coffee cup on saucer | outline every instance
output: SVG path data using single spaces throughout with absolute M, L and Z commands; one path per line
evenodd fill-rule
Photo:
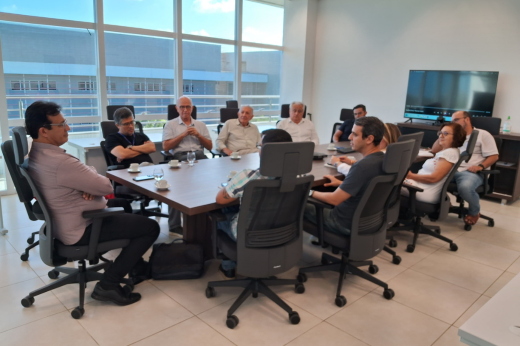
M 328 146 L 328 150 L 335 150 L 336 148 L 334 143 L 330 143 Z
M 163 180 L 160 180 L 156 183 L 158 188 L 164 188 L 168 187 L 168 183 L 167 180 L 161 179 Z
M 237 171 L 230 171 L 228 175 L 228 179 L 232 179 L 237 173 Z
M 168 162 L 169 166 L 173 167 L 177 167 L 179 164 L 179 160 L 171 160 Z
M 232 152 L 231 154 L 231 158 L 235 159 L 239 158 L 239 153 L 237 152 Z
M 139 171 L 139 164 L 137 163 L 131 163 L 129 167 L 129 170 L 132 171 Z

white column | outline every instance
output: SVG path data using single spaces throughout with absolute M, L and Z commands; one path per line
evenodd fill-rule
M 174 32 L 176 32 L 176 48 L 174 54 L 174 80 L 174 92 L 177 100 L 183 94 L 183 71 L 182 56 L 183 52 L 182 47 L 182 0 L 174 0 Z
M 96 58 L 97 80 L 98 88 L 97 86 L 98 102 L 98 113 L 104 121 L 108 120 L 107 115 L 107 108 L 108 104 L 107 89 L 106 66 L 105 41 L 103 7 L 103 0 L 95 0 L 94 12 L 96 28 Z

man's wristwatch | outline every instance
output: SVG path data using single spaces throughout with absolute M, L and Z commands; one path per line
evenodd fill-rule
M 309 190 L 309 197 L 313 197 L 312 196 L 314 192 L 314 190 Z
M 480 166 L 483 170 L 486 169 L 482 164 L 478 164 L 478 166 Z
M 125 148 L 130 149 L 133 147 L 133 146 L 134 145 L 130 145 Z

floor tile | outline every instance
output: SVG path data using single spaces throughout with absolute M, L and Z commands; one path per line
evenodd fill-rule
M 7 237 L 5 236 L 0 235 L 0 256 L 8 254 L 15 253 L 16 251 L 14 247 L 10 244 Z
M 193 317 L 187 320 L 169 328 L 131 345 L 134 346 L 147 346 L 170 345 L 174 344 L 176 346 L 206 345 L 219 346 L 231 346 L 234 344 L 196 317 Z
M 488 302 L 490 298 L 485 296 L 481 296 L 453 325 L 457 328 L 461 326 L 486 303 Z
M 300 323 L 296 325 L 292 325 L 289 321 L 287 313 L 263 295 L 259 295 L 259 297 L 255 299 L 251 297 L 246 300 L 235 313 L 239 320 L 239 324 L 233 329 L 229 329 L 226 325 L 226 321 L 227 311 L 232 304 L 231 300 L 197 316 L 202 320 L 225 337 L 237 345 L 268 345 L 273 346 L 284 345 L 293 340 L 321 322 L 321 320 L 307 312 L 303 308 L 290 304 L 294 311 L 298 312 L 301 319 Z
M 489 214 L 497 212 L 500 210 L 510 210 L 512 206 L 506 205 L 502 205 L 500 200 L 498 199 L 482 199 L 481 198 L 480 203 L 481 212 L 485 214 Z M 467 204 L 466 202 L 466 206 L 467 208 Z
M 501 275 L 503 271 L 456 256 L 438 251 L 429 256 L 411 268 L 422 273 L 470 290 L 481 294 L 490 287 L 497 278 Z
M 21 300 L 32 291 L 45 285 L 39 278 L 34 278 L 26 281 L 0 288 L 0 304 L 1 308 L 0 319 L 0 332 L 8 330 L 66 310 L 65 308 L 51 292 L 48 292 L 35 297 L 35 302 L 31 307 L 25 308 L 21 305 Z
M 85 305 L 85 314 L 79 321 L 81 324 L 96 341 L 100 345 L 126 345 L 138 341 L 181 322 L 193 316 L 192 314 L 154 286 L 148 283 L 142 283 L 135 287 L 135 292 L 139 292 L 142 296 L 141 301 L 127 306 L 117 306 L 111 303 L 95 301 Z
M 243 289 L 228 287 L 216 289 L 216 296 L 210 299 L 206 298 L 205 293 L 208 281 L 220 281 L 226 279 L 220 273 L 218 269 L 221 262 L 220 260 L 214 260 L 207 263 L 206 273 L 202 278 L 193 280 L 179 280 L 151 281 L 151 283 L 176 301 L 192 313 L 197 315 L 214 307 L 238 296 Z
M 496 227 L 520 233 L 520 212 L 516 211 L 517 212 L 511 212 L 511 210 L 499 210 L 498 212 L 487 216 L 494 218 L 495 227 Z M 509 207 L 505 206 L 503 207 L 510 209 Z M 487 222 L 486 220 L 482 220 L 482 222 Z
M 29 245 L 26 240 L 30 237 L 32 232 L 39 231 L 40 225 L 35 223 L 27 227 L 11 231 L 4 236 L 15 249 L 16 251 L 20 253 L 24 252 L 26 248 Z M 39 240 L 38 239 L 38 235 L 35 236 L 35 241 Z
M 372 346 L 400 346 L 404 345 L 423 346 L 429 346 L 447 330 L 449 325 L 434 318 L 392 300 L 387 300 L 378 294 L 370 293 L 328 319 L 327 322 L 339 328 L 349 334 Z
M 518 232 L 503 229 L 496 227 L 491 228 L 486 226 L 482 226 L 478 225 L 480 226 L 475 227 L 470 231 L 465 233 L 462 237 L 466 237 L 484 242 L 485 243 L 491 244 L 499 246 L 516 251 L 520 252 L 520 233 Z
M 461 342 L 459 337 L 457 333 L 458 333 L 458 328 L 452 326 L 431 346 L 467 346 L 466 344 Z
M 507 272 L 510 272 L 515 274 L 519 274 L 520 272 L 520 256 L 516 261 L 511 264 L 512 265 L 507 268 Z
M 496 268 L 502 270 L 506 270 L 514 261 L 520 257 L 520 252 L 512 250 L 499 246 L 466 237 L 462 237 L 457 240 L 458 250 L 454 252 L 449 250 L 448 248 L 441 248 L 437 251 L 447 253 L 456 256 L 468 259 L 472 261 Z
M 491 286 L 489 289 L 484 292 L 484 295 L 488 297 L 492 297 L 502 289 L 510 280 L 514 278 L 517 274 L 510 273 L 508 272 L 504 272 Z
M 406 267 L 400 265 L 396 265 L 386 260 L 379 257 L 374 257 L 372 260 L 374 264 L 378 266 L 379 270 L 378 273 L 374 274 L 373 276 L 381 281 L 386 282 L 393 278 L 407 269 Z M 372 290 L 381 287 L 376 284 L 355 275 L 347 274 L 347 278 L 346 280 L 351 282 L 362 288 Z M 360 268 L 368 273 L 369 269 L 368 265 Z
M 421 273 L 412 270 L 408 270 L 388 282 L 395 293 L 394 300 L 421 312 L 445 322 L 451 324 L 455 322 L 481 295 L 474 292 Z M 383 288 L 378 288 L 375 292 L 383 293 Z
M 68 309 L 72 309 L 79 305 L 79 284 L 69 284 L 52 290 L 53 293 L 60 302 Z M 96 283 L 97 282 L 88 282 L 85 292 L 85 304 L 95 301 L 91 297 L 92 292 Z M 49 278 L 48 275 L 44 275 L 39 278 L 44 282 L 45 286 L 46 285 L 55 281 Z M 60 278 L 67 274 L 60 273 Z
M 337 346 L 367 346 L 369 345 L 359 340 L 335 327 L 326 322 L 323 322 L 286 345 L 289 346 L 314 346 L 318 345 Z
M 18 253 L 12 253 L 6 255 L 0 256 L 0 287 L 6 286 L 38 277 L 36 273 L 31 269 L 30 265 L 26 262 L 21 261 Z
M 46 345 L 59 346 L 96 346 L 97 344 L 89 334 L 82 327 L 79 323 L 70 316 L 69 312 L 66 311 L 8 331 L 0 334 L 0 346 L 42 346 Z
M 391 249 L 395 251 L 397 255 L 401 257 L 402 262 L 398 265 L 404 267 L 409 268 L 432 253 L 439 249 L 440 245 L 429 242 L 418 242 L 413 253 L 406 252 L 407 245 L 412 241 L 411 235 L 406 234 L 402 231 L 400 234 L 396 234 L 393 239 L 397 241 L 397 247 Z M 377 257 L 392 263 L 393 256 L 383 250 Z

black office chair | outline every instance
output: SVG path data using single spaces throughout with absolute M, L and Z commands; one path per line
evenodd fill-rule
M 485 130 L 491 134 L 491 135 L 495 136 L 500 134 L 501 122 L 501 118 L 483 117 L 472 117 L 471 120 L 472 126 L 473 126 L 477 129 L 481 129 Z
M 220 111 L 220 124 L 217 125 L 217 134 L 219 135 L 221 130 L 224 126 L 225 122 L 231 119 L 238 119 L 238 116 L 239 108 L 221 108 Z M 214 159 L 216 157 L 227 156 L 226 154 L 222 152 L 215 148 L 211 150 Z M 226 101 L 226 103 L 230 102 L 231 101 Z
M 333 143 L 334 141 L 334 136 L 335 134 L 342 124 L 343 123 L 334 123 L 330 143 Z
M 476 191 L 481 199 L 486 195 L 493 192 L 495 176 L 496 174 L 500 174 L 500 171 L 495 169 L 496 163 L 488 169 L 480 171 L 476 173 L 482 176 L 483 180 L 483 184 L 477 187 Z M 448 187 L 448 192 L 456 196 L 456 200 L 459 205 L 451 207 L 449 211 L 451 213 L 457 214 L 460 219 L 465 220 L 465 217 L 468 213 L 468 208 L 465 207 L 464 201 L 461 197 L 458 192 L 457 184 L 455 182 L 451 182 Z M 480 214 L 480 218 L 487 220 L 489 227 L 494 227 L 494 219 L 486 215 Z M 502 145 L 502 139 L 494 135 L 494 138 L 499 153 Z M 472 225 L 465 223 L 464 228 L 467 232 L 472 229 Z
M 239 108 L 238 101 L 236 100 L 227 100 L 226 103 L 226 108 Z
M 343 235 L 325 230 L 323 226 L 323 211 L 325 207 L 330 209 L 334 207 L 310 197 L 308 201 L 316 206 L 317 225 L 304 220 L 304 230 L 309 233 L 318 237 L 322 243 L 326 242 L 342 252 L 340 259 L 326 253 L 322 253 L 322 265 L 299 269 L 299 279 L 304 282 L 308 279 L 306 273 L 324 271 L 332 271 L 339 272 L 339 280 L 335 300 L 335 304 L 340 307 L 346 306 L 347 299 L 341 294 L 343 281 L 347 273 L 359 276 L 384 288 L 383 296 L 387 299 L 393 299 L 394 291 L 384 282 L 363 271 L 359 267 L 368 265 L 370 274 L 376 274 L 379 269 L 370 259 L 378 255 L 383 249 L 386 238 L 386 231 L 388 227 L 387 214 L 391 193 L 400 188 L 400 182 L 408 170 L 414 144 L 413 140 L 400 143 L 393 143 L 388 146 L 382 168 L 385 174 L 372 178 L 355 211 L 352 222 L 350 236 Z
M 340 116 L 340 120 L 343 121 L 350 119 L 355 119 L 354 112 L 353 114 L 353 109 L 341 109 Z
M 2 152 L 8 169 L 12 179 L 19 199 L 24 205 L 29 219 L 33 221 L 44 220 L 44 216 L 39 204 L 35 199 L 31 189 L 26 179 L 22 176 L 19 168 L 15 161 L 15 155 L 12 140 L 8 140 L 1 144 Z M 21 255 L 20 258 L 23 261 L 27 261 L 29 257 L 29 251 L 33 248 L 39 245 L 39 241 L 35 241 L 35 236 L 40 232 L 33 232 L 27 240 L 29 245 Z M 24 152 L 29 151 L 25 147 Z
M 474 130 L 470 136 L 467 148 L 465 152 L 461 153 L 459 159 L 449 172 L 446 180 L 443 185 L 440 195 L 440 202 L 435 204 L 417 201 L 416 196 L 416 192 L 423 192 L 423 189 L 404 183 L 403 186 L 409 190 L 409 197 L 401 196 L 401 209 L 402 213 L 407 215 L 400 216 L 399 223 L 404 224 L 403 226 L 397 226 L 393 227 L 388 231 L 410 231 L 414 233 L 413 242 L 407 246 L 406 252 L 414 253 L 417 240 L 419 234 L 426 234 L 449 243 L 450 251 L 457 251 L 459 247 L 451 240 L 441 235 L 440 226 L 426 225 L 422 224 L 422 218 L 427 216 L 432 220 L 443 220 L 447 217 L 450 207 L 450 199 L 447 190 L 449 185 L 462 161 L 469 161 L 473 152 L 479 131 Z M 406 207 L 406 213 L 403 212 Z
M 86 283 L 100 280 L 102 275 L 99 271 L 108 267 L 111 263 L 110 261 L 98 264 L 101 254 L 111 250 L 126 247 L 130 241 L 125 239 L 98 243 L 99 235 L 103 218 L 124 212 L 122 208 L 109 208 L 101 210 L 87 211 L 82 214 L 84 218 L 93 219 L 91 238 L 89 244 L 84 246 L 65 245 L 53 236 L 55 227 L 51 213 L 42 194 L 40 193 L 28 172 L 28 159 L 24 160 L 27 150 L 27 141 L 24 127 L 15 127 L 13 131 L 13 136 L 15 163 L 19 168 L 21 174 L 27 182 L 31 189 L 31 193 L 37 200 L 45 222 L 40 229 L 39 233 L 40 257 L 46 265 L 54 267 L 47 275 L 52 279 L 56 279 L 61 272 L 69 275 L 32 292 L 21 300 L 23 307 L 30 307 L 35 301 L 35 297 L 65 285 L 75 283 L 79 283 L 79 306 L 72 310 L 71 316 L 76 319 L 81 318 L 84 313 L 84 300 Z M 78 261 L 78 268 L 62 267 L 68 261 Z M 132 291 L 133 287 L 131 280 L 125 280 L 126 289 Z M 95 265 L 86 268 L 86 260 Z
M 300 320 L 299 315 L 272 291 L 268 286 L 283 285 L 295 285 L 296 293 L 303 293 L 305 288 L 297 279 L 278 279 L 272 277 L 288 270 L 299 262 L 302 252 L 302 220 L 308 194 L 314 179 L 313 175 L 305 175 L 312 170 L 312 161 L 314 145 L 311 141 L 302 143 L 269 143 L 263 146 L 260 162 L 260 171 L 263 176 L 272 177 L 277 179 L 257 179 L 246 184 L 239 212 L 237 242 L 233 241 L 227 234 L 217 228 L 217 221 L 222 215 L 218 213 L 210 213 L 215 233 L 213 234 L 214 248 L 218 247 L 226 257 L 237 262 L 236 273 L 247 277 L 246 279 L 209 282 L 205 293 L 208 298 L 215 296 L 215 287 L 243 287 L 244 290 L 227 312 L 227 326 L 232 329 L 239 323 L 238 318 L 233 314 L 244 301 L 252 294 L 255 299 L 261 292 L 287 312 L 291 323 L 298 324 Z
M 290 116 L 290 104 L 282 104 L 281 107 L 281 112 L 280 117 L 283 118 L 289 118 Z M 307 112 L 306 113 L 307 108 L 305 105 L 304 109 L 303 118 L 306 118 Z
M 131 110 L 134 120 L 135 118 L 135 113 L 134 106 L 128 105 L 111 105 L 107 106 L 107 119 L 113 121 L 114 119 L 114 114 L 117 109 L 125 107 Z M 136 128 L 137 128 L 140 133 L 143 133 L 143 127 L 141 122 L 137 121 L 135 121 Z
M 157 200 L 157 206 L 151 208 L 149 204 L 152 199 L 127 187 L 112 181 L 112 183 L 114 190 L 114 194 L 116 198 L 122 198 L 128 200 L 130 203 L 135 202 L 139 202 L 140 207 L 138 210 L 134 210 L 133 213 L 142 215 L 148 217 L 152 216 L 159 217 L 168 217 L 168 215 L 161 212 L 162 210 L 162 203 Z M 101 141 L 100 146 L 107 165 L 107 171 L 123 169 L 123 166 L 114 161 L 105 147 L 105 141 Z M 101 127 L 104 139 L 112 133 L 117 133 L 118 129 L 115 125 L 114 121 L 101 121 Z
M 167 115 L 168 121 L 176 118 L 180 115 L 179 114 L 176 108 L 176 105 L 174 104 L 169 104 L 167 110 Z M 191 116 L 193 119 L 197 119 L 197 108 L 194 104 L 193 106 Z

